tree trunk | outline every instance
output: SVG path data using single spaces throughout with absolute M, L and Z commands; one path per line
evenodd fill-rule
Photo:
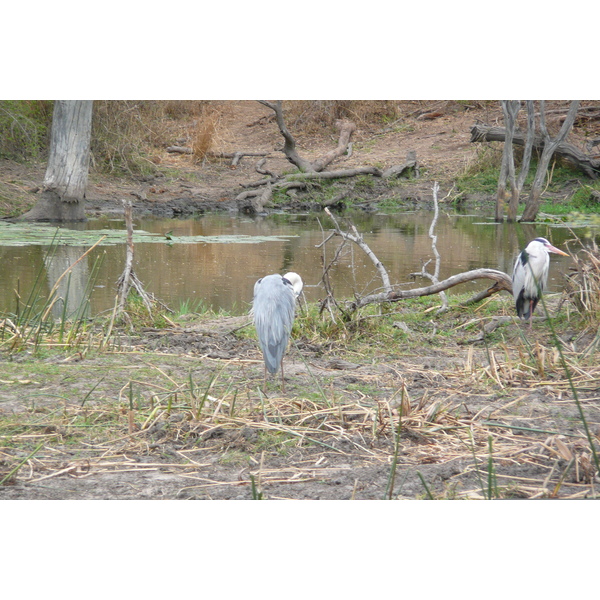
M 538 163 L 536 174 L 525 209 L 521 218 L 521 222 L 531 222 L 535 221 L 541 203 L 542 191 L 542 187 L 545 181 L 549 164 L 551 159 L 559 145 L 564 141 L 573 126 L 579 105 L 579 101 L 572 101 L 567 115 L 559 132 L 555 138 L 551 138 L 547 130 L 546 125 L 544 111 L 545 103 L 541 100 L 540 117 L 540 126 L 544 140 L 544 145 L 542 153 Z
M 527 132 L 524 151 L 520 170 L 516 185 L 516 189 L 511 198 L 508 209 L 508 221 L 513 222 L 517 220 L 518 204 L 525 180 L 528 175 L 535 136 L 535 108 L 533 100 L 526 101 L 527 111 Z
M 36 221 L 85 221 L 85 209 L 84 202 L 88 176 L 93 101 L 55 101 L 54 106 L 49 157 L 40 200 L 30 211 L 21 216 L 19 220 Z
M 518 203 L 518 194 L 516 186 L 513 144 L 517 116 L 521 105 L 520 101 L 509 101 L 505 100 L 500 102 L 503 110 L 506 134 L 498 183 L 495 212 L 495 222 L 502 222 L 504 219 L 507 178 L 509 182 L 511 193 L 511 199 L 509 205 L 509 209 L 515 201 Z M 508 221 L 515 220 L 509 210 L 508 217 Z

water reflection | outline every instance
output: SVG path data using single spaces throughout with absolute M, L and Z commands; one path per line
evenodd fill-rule
M 80 317 L 89 316 L 90 308 L 86 298 L 86 291 L 90 282 L 90 276 L 87 256 L 83 256 L 86 249 L 82 247 L 64 246 L 55 246 L 53 251 L 45 254 L 43 258 L 49 290 L 55 290 L 56 300 L 51 306 L 52 315 L 57 319 L 64 316 L 69 318 L 76 314 Z
M 365 255 L 355 246 L 334 238 L 322 249 L 317 247 L 330 232 L 331 224 L 326 216 L 309 214 L 281 215 L 254 218 L 226 215 L 209 215 L 190 220 L 143 219 L 136 221 L 136 228 L 159 234 L 218 236 L 223 235 L 272 236 L 274 240 L 257 243 L 205 243 L 171 244 L 165 235 L 165 243 L 136 243 L 134 270 L 147 289 L 175 310 L 184 302 L 201 302 L 215 309 L 221 308 L 241 314 L 249 310 L 254 282 L 263 275 L 276 272 L 296 271 L 304 278 L 306 299 L 313 301 L 323 296 L 319 284 L 323 267 L 339 252 L 337 265 L 331 272 L 332 286 L 338 298 L 374 292 L 381 284 L 377 271 Z M 441 214 L 436 228 L 437 246 L 442 258 L 440 280 L 466 270 L 486 267 L 510 273 L 517 253 L 535 236 L 546 236 L 559 248 L 573 237 L 571 231 L 542 224 L 498 224 L 478 216 Z M 423 278 L 412 279 L 411 273 L 419 272 L 425 263 L 434 258 L 428 233 L 432 218 L 431 211 L 394 214 L 354 214 L 351 218 L 373 251 L 386 267 L 393 283 L 404 283 L 411 286 L 428 284 Z M 51 261 L 45 246 L 0 247 L 0 311 L 15 312 L 16 292 L 24 299 L 40 273 L 46 279 L 46 294 L 65 270 L 83 254 L 85 248 L 59 247 Z M 99 246 L 77 265 L 70 278 L 63 278 L 59 292 L 63 298 L 69 297 L 68 310 L 75 310 L 89 281 L 90 267 L 99 257 L 103 258 L 95 283 L 90 310 L 92 314 L 111 309 L 114 304 L 116 282 L 124 267 L 125 246 Z M 561 289 L 570 258 L 552 256 L 549 283 L 550 290 Z M 120 220 L 100 219 L 82 225 L 89 230 L 125 227 Z M 473 282 L 459 287 L 456 291 L 467 292 L 483 289 L 487 282 Z M 582 236 L 586 233 L 582 230 L 574 232 Z M 433 273 L 433 261 L 428 270 Z

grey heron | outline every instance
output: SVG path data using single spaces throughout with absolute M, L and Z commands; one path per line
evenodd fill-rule
M 513 295 L 518 316 L 529 321 L 531 327 L 533 313 L 547 283 L 549 267 L 549 253 L 554 253 L 565 256 L 570 255 L 555 247 L 545 238 L 539 237 L 531 241 L 520 253 L 516 260 L 513 271 L 512 281 Z
M 285 277 L 275 273 L 264 277 L 255 282 L 253 305 L 252 310 L 260 347 L 262 351 L 265 365 L 265 385 L 268 371 L 274 375 L 281 366 L 282 388 L 285 392 L 283 368 L 283 357 L 287 347 L 295 316 L 296 299 L 302 291 L 303 284 L 300 276 L 295 273 L 287 273 Z

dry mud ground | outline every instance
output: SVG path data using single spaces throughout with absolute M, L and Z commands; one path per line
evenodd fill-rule
M 302 315 L 297 318 L 295 343 L 285 359 L 286 391 L 273 379 L 262 395 L 262 361 L 256 342 L 236 330 L 246 318 L 206 322 L 193 318 L 170 329 L 123 332 L 108 352 L 86 351 L 33 358 L 27 354 L 0 358 L 0 415 L 3 430 L 0 457 L 0 499 L 279 499 L 486 498 L 596 498 L 599 486 L 582 421 L 545 323 L 537 323 L 531 335 L 516 322 L 502 326 L 502 336 L 489 339 L 487 347 L 475 341 L 481 329 L 469 325 L 478 316 L 471 311 L 459 311 L 447 316 L 435 317 L 404 334 L 393 328 L 371 357 L 345 351 L 342 344 L 318 341 L 302 332 Z M 379 135 L 365 133 L 351 160 L 369 164 L 366 153 L 387 166 L 403 160 L 407 149 L 415 148 L 433 179 L 455 170 L 472 156 L 468 130 L 474 117 L 462 108 L 429 122 L 414 120 L 412 131 Z M 254 179 L 253 165 L 245 162 L 237 169 L 210 164 L 202 173 L 202 187 L 190 189 L 186 181 L 164 178 L 148 182 L 106 182 L 93 178 L 89 196 L 91 212 L 119 208 L 120 198 L 133 191 L 147 198 L 137 208 L 159 204 L 172 208 L 183 198 L 213 202 L 232 198 L 239 180 Z M 588 331 L 563 332 L 566 354 L 592 437 L 598 442 L 600 421 L 597 351 L 584 361 L 580 355 L 592 340 Z M 259 120 L 269 111 L 251 103 L 239 103 L 245 119 L 232 119 L 222 150 L 255 150 L 280 144 L 274 124 Z M 190 165 L 189 158 L 164 154 L 156 160 Z M 307 140 L 306 145 L 317 155 L 328 145 Z M 254 143 L 241 135 L 258 127 Z M 403 425 L 396 437 L 401 412 Z
M 410 332 L 420 340 L 417 351 L 403 351 L 401 341 L 378 348 L 374 359 L 363 359 L 331 344 L 315 344 L 300 334 L 285 361 L 286 391 L 282 393 L 279 380 L 269 380 L 266 395 L 261 394 L 262 359 L 254 341 L 229 332 L 245 318 L 147 332 L 121 338 L 119 350 L 34 359 L 24 356 L 1 362 L 0 394 L 4 435 L 0 455 L 0 478 L 20 463 L 22 467 L 0 489 L 0 499 L 250 499 L 260 496 L 273 499 L 365 499 L 439 497 L 566 498 L 596 497 L 597 487 L 588 444 L 569 385 L 552 351 L 543 322 L 533 334 L 539 366 L 503 349 L 523 345 L 515 323 L 507 326 L 505 348 L 492 344 L 489 353 L 469 340 L 474 333 L 457 333 L 440 342 L 440 332 L 458 328 L 471 318 L 463 314 Z M 600 419 L 597 366 L 574 373 L 580 399 L 593 436 L 598 440 Z M 400 410 L 403 416 L 398 445 L 394 442 Z M 571 341 L 580 349 L 590 340 Z M 392 493 L 388 490 L 397 459 Z M 190 373 L 195 387 L 195 398 L 190 392 Z M 494 477 L 489 480 L 491 458 Z

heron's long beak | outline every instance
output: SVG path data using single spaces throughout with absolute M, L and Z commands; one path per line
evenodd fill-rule
M 546 247 L 548 251 L 554 253 L 565 256 L 570 256 L 570 255 L 555 247 L 550 244 L 549 243 Z

